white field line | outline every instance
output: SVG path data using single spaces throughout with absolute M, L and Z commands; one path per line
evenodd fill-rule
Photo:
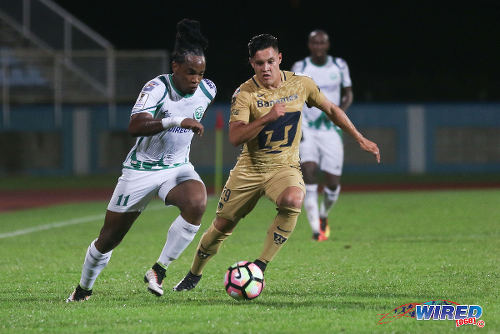
M 1 233 L 0 235 L 0 239 L 5 238 L 28 234 L 45 230 L 73 225 L 90 222 L 103 219 L 105 215 L 101 214 L 99 215 L 87 216 L 63 221 L 46 224 L 24 229 L 16 230 L 11 232 Z
M 51 223 L 13 231 L 4 233 L 0 233 L 0 239 L 6 238 L 33 233 L 46 230 L 73 225 L 91 222 L 104 219 L 104 214 L 98 214 L 100 215 L 95 215 L 80 217 L 58 222 Z M 152 205 L 144 212 L 161 209 L 166 206 L 159 204 L 161 205 Z

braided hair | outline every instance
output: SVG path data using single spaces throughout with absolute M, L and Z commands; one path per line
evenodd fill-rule
M 185 18 L 177 23 L 177 31 L 175 45 L 172 55 L 172 60 L 177 63 L 184 63 L 187 55 L 190 54 L 198 56 L 204 56 L 204 51 L 208 45 L 208 40 L 201 34 L 199 21 L 187 19 Z

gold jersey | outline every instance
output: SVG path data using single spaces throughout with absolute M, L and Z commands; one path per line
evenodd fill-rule
M 239 121 L 249 123 L 267 114 L 276 103 L 284 103 L 286 107 L 286 113 L 275 121 L 267 124 L 257 136 L 245 143 L 235 168 L 240 168 L 244 170 L 260 172 L 267 172 L 278 169 L 284 166 L 300 167 L 299 155 L 299 143 L 301 139 L 302 108 L 305 102 L 309 106 L 319 107 L 327 98 L 322 94 L 312 78 L 287 71 L 281 71 L 281 85 L 275 89 L 266 89 L 258 80 L 256 76 L 254 76 L 241 85 L 235 92 L 232 98 L 230 122 Z

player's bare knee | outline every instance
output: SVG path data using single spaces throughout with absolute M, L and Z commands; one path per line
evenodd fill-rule
M 341 184 L 340 183 L 341 176 L 339 175 L 332 174 L 325 172 L 325 183 L 327 188 L 332 191 L 336 191 L 337 187 Z
M 201 217 L 204 213 L 206 209 L 206 202 L 204 201 L 194 201 L 193 203 L 192 201 L 188 207 L 188 210 L 194 215 L 201 218 Z
M 327 184 L 326 187 L 327 188 L 331 191 L 336 191 L 339 186 L 339 184 Z
M 325 187 L 325 191 L 327 189 L 331 191 L 336 191 L 340 184 L 339 180 L 327 180 Z
M 298 187 L 296 191 L 288 191 L 280 196 L 280 197 L 277 202 L 278 207 L 288 207 L 299 208 L 299 212 L 303 202 L 304 196 L 304 194 Z
M 206 209 L 206 197 L 194 196 L 193 197 L 187 198 L 179 207 L 183 216 L 188 216 L 195 220 L 200 220 L 203 215 Z

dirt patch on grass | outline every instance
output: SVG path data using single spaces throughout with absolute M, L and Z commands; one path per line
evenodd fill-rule
M 0 211 L 7 211 L 24 209 L 36 207 L 40 207 L 68 203 L 74 203 L 88 201 L 96 201 L 109 200 L 114 189 L 106 188 L 90 188 L 88 189 L 55 189 L 33 190 L 4 190 L 0 191 Z

